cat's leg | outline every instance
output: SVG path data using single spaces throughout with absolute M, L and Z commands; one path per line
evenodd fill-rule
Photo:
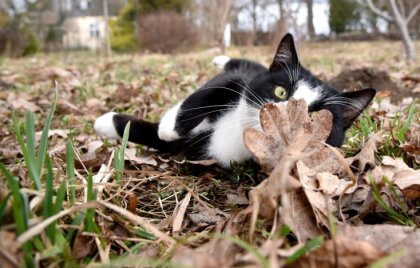
M 183 101 L 172 108 L 163 116 L 159 125 L 158 133 L 160 139 L 168 141 L 173 141 L 185 136 L 195 129 L 202 131 L 210 128 L 212 119 L 223 113 L 235 108 L 236 104 L 242 96 L 243 86 L 243 80 L 236 75 L 228 75 L 224 74 L 214 78 L 200 88 Z
M 123 135 L 125 127 L 129 121 L 130 122 L 129 141 L 132 142 L 145 145 L 149 147 L 157 149 L 160 151 L 165 152 L 175 153 L 180 150 L 179 146 L 182 144 L 182 140 L 179 140 L 171 142 L 161 140 L 158 135 L 158 123 L 153 123 L 135 118 L 135 117 L 112 112 L 108 112 L 95 120 L 94 128 L 98 135 L 108 138 L 115 139 L 121 139 Z

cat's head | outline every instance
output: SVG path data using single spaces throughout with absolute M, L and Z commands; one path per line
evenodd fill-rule
M 278 47 L 269 71 L 256 77 L 250 84 L 253 93 L 249 97 L 253 103 L 270 102 L 285 102 L 292 97 L 296 99 L 304 99 L 307 103 L 309 112 L 318 111 L 324 109 L 329 110 L 333 116 L 333 127 L 327 142 L 331 145 L 339 147 L 343 144 L 345 131 L 371 102 L 376 93 L 375 89 L 370 88 L 352 92 L 341 92 L 322 81 L 313 75 L 300 64 L 296 51 L 292 34 L 286 34 L 281 41 Z

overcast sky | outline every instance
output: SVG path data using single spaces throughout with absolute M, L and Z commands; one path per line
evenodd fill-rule
M 317 34 L 329 34 L 330 30 L 328 23 L 328 19 L 329 7 L 328 0 L 315 0 L 313 7 L 313 19 L 315 30 Z M 277 5 L 272 5 L 263 10 L 258 8 L 257 12 L 259 15 L 260 27 L 265 31 L 278 20 L 280 16 L 279 9 Z M 306 5 L 300 2 L 290 3 L 290 8 L 293 10 L 298 10 L 297 16 L 297 24 L 302 27 L 306 27 L 307 14 L 307 10 Z M 249 12 L 243 11 L 239 13 L 238 17 L 241 29 L 252 29 L 252 22 L 250 19 Z

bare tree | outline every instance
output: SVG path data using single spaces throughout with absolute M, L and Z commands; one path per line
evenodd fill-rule
M 396 2 L 396 0 L 387 0 L 388 3 L 387 8 L 385 11 L 379 8 L 370 0 L 357 0 L 357 2 L 364 6 L 369 8 L 373 12 L 384 19 L 390 22 L 394 22 L 398 28 L 399 32 L 400 32 L 406 54 L 407 60 L 410 61 L 414 60 L 416 56 L 415 53 L 415 49 L 413 43 L 409 34 L 408 25 L 410 22 L 416 15 L 420 8 L 420 3 L 418 3 L 412 8 L 410 12 L 407 12 L 404 6 L 400 1 Z
M 314 39 L 316 35 L 314 26 L 313 21 L 313 0 L 305 0 L 307 7 L 307 29 L 310 40 L 312 40 Z
M 222 51 L 225 49 L 223 39 L 224 32 L 228 21 L 231 8 L 232 4 L 231 0 L 215 0 L 209 1 L 205 0 L 201 0 L 196 2 L 200 11 L 199 14 L 200 18 L 202 21 L 202 26 L 205 30 L 205 34 L 204 38 L 212 45 L 216 45 L 222 49 Z

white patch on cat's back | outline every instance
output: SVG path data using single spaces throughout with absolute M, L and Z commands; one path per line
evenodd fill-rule
M 178 114 L 180 108 L 182 104 L 182 102 L 180 102 L 165 113 L 161 120 L 159 124 L 158 131 L 158 135 L 161 140 L 168 141 L 172 141 L 180 139 L 180 138 L 179 134 L 175 131 L 176 118 Z
M 225 65 L 226 65 L 226 63 L 230 61 L 230 59 L 229 57 L 224 55 L 219 55 L 221 56 L 216 56 L 212 61 L 212 62 L 219 70 L 223 70 Z
M 240 163 L 252 158 L 252 155 L 245 146 L 243 139 L 243 132 L 245 128 L 252 127 L 260 128 L 258 121 L 258 109 L 253 114 L 245 100 L 241 99 L 241 100 L 236 109 L 226 113 L 214 125 L 214 132 L 210 139 L 208 147 L 208 157 L 218 160 L 219 163 L 222 167 L 229 168 L 232 160 L 236 161 Z
M 313 88 L 307 82 L 303 81 L 299 81 L 297 85 L 297 88 L 293 95 L 293 98 L 298 100 L 299 99 L 304 99 L 307 105 L 308 106 L 320 98 L 322 93 L 322 89 L 321 87 L 317 87 Z
M 205 118 L 201 123 L 191 130 L 191 131 L 193 134 L 197 134 L 208 130 L 213 127 L 213 124 L 207 119 L 209 118 Z
M 119 139 L 120 137 L 117 132 L 114 125 L 113 118 L 116 113 L 114 112 L 109 112 L 101 116 L 96 119 L 94 124 L 94 128 L 97 134 L 103 137 L 113 139 Z

